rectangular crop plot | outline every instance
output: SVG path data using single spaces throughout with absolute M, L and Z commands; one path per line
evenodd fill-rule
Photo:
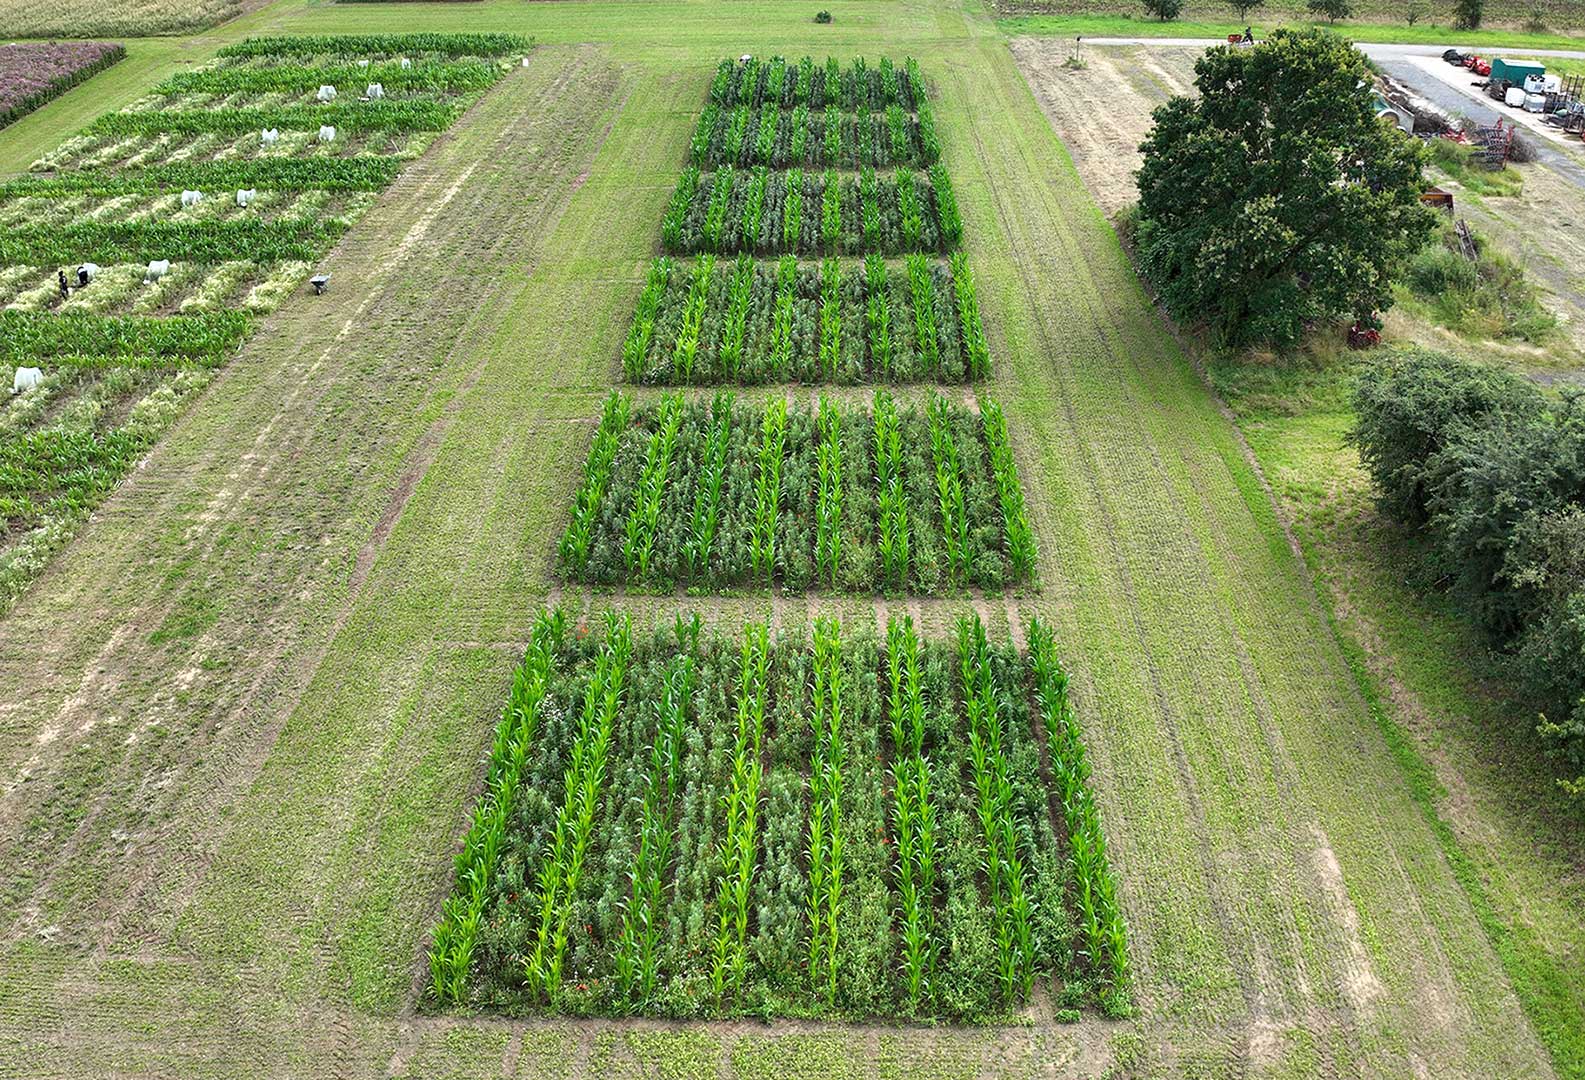
M 995 1018 L 1021 1006 L 1038 984 L 1072 1007 L 1090 1001 L 1115 1014 L 1128 1009 L 1128 964 L 1124 927 L 1091 793 L 1082 739 L 1051 634 L 1036 620 L 1029 625 L 1029 654 L 990 641 L 974 615 L 960 620 L 952 643 L 922 643 L 909 620 L 892 620 L 884 640 L 818 619 L 812 641 L 749 625 L 738 638 L 703 632 L 697 615 L 644 638 L 613 613 L 594 634 L 575 633 L 557 611 L 541 613 L 496 734 L 483 795 L 457 860 L 458 891 L 446 902 L 429 957 L 433 1000 L 524 1011 L 689 1017 L 751 1015 Z
M 662 249 L 670 256 L 699 256 L 690 264 L 658 259 L 652 267 L 622 354 L 624 374 L 630 383 L 685 383 L 979 381 L 990 374 L 990 360 L 972 276 L 961 250 L 962 223 L 920 67 L 915 61 L 817 65 L 807 57 L 793 65 L 780 59 L 721 61 L 661 228 Z M 738 256 L 731 266 L 715 256 Z
M 1036 551 L 1000 407 L 987 399 L 978 414 L 933 394 L 926 408 L 898 404 L 882 390 L 871 409 L 841 408 L 823 398 L 817 410 L 775 398 L 765 405 L 739 405 L 730 393 L 692 402 L 674 394 L 642 407 L 615 393 L 605 406 L 559 557 L 568 578 L 593 584 L 700 585 L 716 588 L 780 586 L 790 592 L 812 588 L 930 594 L 974 588 L 997 589 L 1030 579 Z
M 663 257 L 654 261 L 622 358 L 629 382 L 657 384 L 749 384 L 785 381 L 844 383 L 929 381 L 951 383 L 980 380 L 988 374 L 989 357 L 974 284 L 965 258 L 958 253 L 945 262 L 917 255 L 891 263 L 873 255 L 863 263 L 836 259 L 800 263 L 790 255 L 773 264 L 740 256 L 733 260 L 706 255 L 687 263 Z

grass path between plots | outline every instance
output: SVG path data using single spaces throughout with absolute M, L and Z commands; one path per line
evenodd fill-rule
M 487 3 L 468 9 L 469 28 L 610 45 L 544 48 L 405 175 L 331 257 L 338 285 L 322 305 L 282 308 L 0 628 L 0 859 L 27 872 L 9 880 L 0 948 L 0 1046 L 63 1076 L 132 1073 L 634 1075 L 644 1066 L 745 1076 L 943 1076 L 1044 1067 L 1212 1075 L 1550 1075 L 1548 1061 L 1357 687 L 1234 431 L 1165 332 L 992 25 L 944 4 L 856 4 L 829 33 L 782 6 Z M 938 115 L 960 199 L 1002 402 L 1042 554 L 1040 595 L 996 604 L 991 623 L 1041 613 L 1073 678 L 1128 920 L 1141 1015 L 1135 1023 L 1056 1026 L 1037 1008 L 1029 1028 L 902 1030 L 791 1025 L 769 1029 L 513 1024 L 413 1014 L 427 943 L 510 678 L 538 603 L 553 593 L 550 565 L 599 403 L 618 376 L 620 350 L 702 95 L 717 58 L 759 52 L 916 55 L 940 93 Z M 292 0 L 227 25 L 227 34 L 440 26 L 458 17 L 445 6 L 311 6 Z M 715 619 L 876 618 L 868 599 L 718 601 Z M 922 610 L 923 630 L 939 637 L 965 600 Z M 670 614 L 673 597 L 625 600 L 635 617 Z

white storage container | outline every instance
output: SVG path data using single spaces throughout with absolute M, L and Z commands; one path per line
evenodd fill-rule
M 1511 87 L 1506 91 L 1505 104 L 1511 107 L 1523 107 L 1526 95 L 1524 89 L 1517 87 Z
M 1527 112 L 1540 113 L 1544 112 L 1547 95 L 1543 93 L 1528 93 L 1525 98 L 1524 107 Z

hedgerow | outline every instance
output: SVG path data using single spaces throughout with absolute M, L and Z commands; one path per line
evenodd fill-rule
M 709 401 L 668 396 L 655 405 L 633 406 L 619 393 L 610 397 L 585 470 L 586 478 L 561 547 L 561 568 L 570 578 L 594 584 L 636 584 L 660 589 L 682 584 L 718 588 L 778 585 L 789 592 L 819 587 L 853 591 L 947 592 L 972 587 L 999 589 L 1031 578 L 1033 549 L 1009 531 L 1002 489 L 1018 482 L 1010 459 L 988 437 L 982 417 L 933 395 L 925 409 L 897 405 L 882 391 L 870 410 L 844 410 L 824 400 L 817 410 L 775 399 L 763 407 L 738 404 L 726 394 Z
M 990 640 L 971 614 L 952 643 L 921 641 L 910 619 L 891 620 L 881 641 L 870 626 L 816 620 L 812 640 L 751 624 L 740 633 L 704 632 L 696 615 L 644 635 L 609 615 L 592 632 L 561 633 L 559 616 L 541 616 L 512 698 L 536 700 L 534 735 L 524 738 L 524 711 L 514 703 L 503 715 L 486 787 L 431 954 L 431 999 L 530 1012 L 692 1018 L 718 1016 L 914 1017 L 953 1020 L 997 1019 L 1022 1006 L 1037 981 L 1054 980 L 1064 1002 L 1127 1010 L 1126 980 L 1097 980 L 1072 906 L 1076 885 L 1065 820 L 1042 770 L 1040 703 L 1058 702 L 1048 634 L 1034 625 L 1039 657 Z M 460 983 L 452 959 L 462 925 L 470 947 Z M 500 777 L 516 776 L 504 815 Z M 1076 722 L 1057 732 L 1077 746 Z

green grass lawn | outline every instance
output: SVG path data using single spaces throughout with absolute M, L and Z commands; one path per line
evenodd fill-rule
M 1257 38 L 1266 36 L 1275 25 L 1319 27 L 1358 41 L 1374 43 L 1515 48 L 1585 49 L 1585 38 L 1554 33 L 1535 33 L 1503 29 L 1457 30 L 1446 27 L 1367 22 L 1341 22 L 1334 24 L 1287 18 L 1274 20 L 1258 11 L 1251 12 L 1247 24 L 1254 26 Z M 1026 15 L 997 19 L 997 27 L 1010 36 L 1035 35 L 1101 37 L 1226 39 L 1229 34 L 1242 34 L 1246 23 L 1229 21 L 1169 21 L 1121 15 Z

